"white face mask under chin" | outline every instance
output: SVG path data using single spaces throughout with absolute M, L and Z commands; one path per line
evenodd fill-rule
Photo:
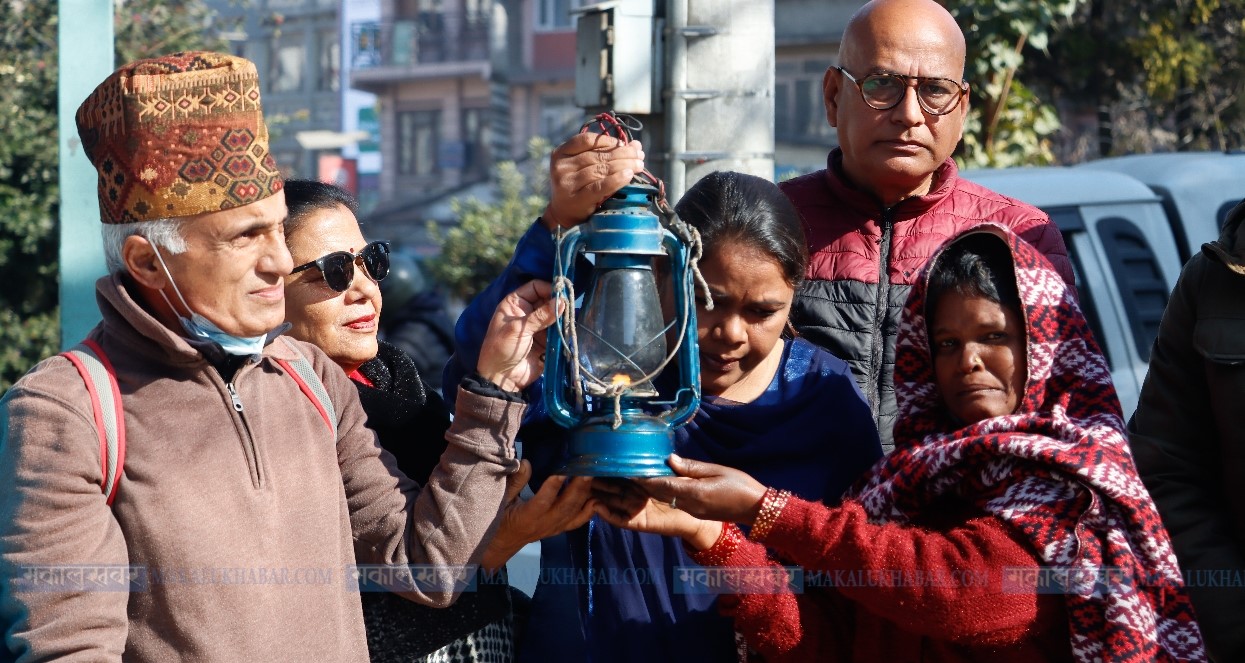
M 228 334 L 205 317 L 193 311 L 184 298 L 169 271 L 157 246 L 152 244 L 153 249 L 175 292 L 185 309 L 191 313 L 190 319 L 183 317 L 172 304 L 163 290 L 159 291 L 162 297 L 177 316 L 179 321 L 189 337 L 214 342 L 227 354 L 241 356 L 257 355 L 262 352 L 267 340 L 267 334 L 254 337 L 241 337 Z

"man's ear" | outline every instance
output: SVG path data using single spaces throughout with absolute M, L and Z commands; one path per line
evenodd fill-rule
M 970 109 L 970 99 L 972 92 L 971 86 L 968 92 L 962 96 L 959 106 L 956 111 L 960 114 L 960 140 L 963 139 L 965 125 L 968 113 Z
M 826 112 L 826 116 L 830 126 L 837 128 L 837 115 L 838 111 L 837 96 L 842 85 L 843 78 L 841 73 L 834 66 L 828 67 L 823 77 L 823 96 Z
M 122 260 L 129 274 L 141 285 L 152 290 L 162 290 L 167 282 L 167 276 L 156 255 L 156 250 L 149 240 L 139 235 L 131 235 L 125 239 L 122 248 Z

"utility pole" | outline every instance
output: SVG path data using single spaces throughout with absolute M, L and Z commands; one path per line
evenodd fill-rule
M 651 170 L 666 181 L 668 198 L 674 203 L 692 183 L 714 170 L 736 170 L 772 179 L 774 175 L 774 0 L 615 0 L 583 7 L 578 20 L 576 102 L 591 112 L 609 109 L 635 116 L 645 125 L 641 137 Z
M 667 48 L 668 54 L 667 83 L 663 91 L 667 101 L 666 124 L 668 141 L 665 152 L 669 155 L 667 182 L 672 201 L 700 178 L 716 170 L 734 170 L 774 179 L 774 0 L 664 0 L 668 8 Z
M 75 111 L 97 85 L 114 70 L 113 0 L 60 0 L 58 8 L 58 107 L 60 211 L 59 286 L 61 345 L 65 349 L 81 341 L 101 317 L 95 299 L 95 281 L 106 273 L 100 234 L 100 216 L 97 200 L 97 173 L 86 157 L 78 138 Z

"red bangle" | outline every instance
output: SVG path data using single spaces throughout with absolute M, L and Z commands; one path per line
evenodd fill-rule
M 742 532 L 734 523 L 723 523 L 722 532 L 715 543 L 709 548 L 702 551 L 691 552 L 691 558 L 698 564 L 705 566 L 724 566 L 745 538 Z
M 770 487 L 766 492 L 761 500 L 761 506 L 748 538 L 754 541 L 760 542 L 767 536 L 778 519 L 791 496 L 791 492 Z

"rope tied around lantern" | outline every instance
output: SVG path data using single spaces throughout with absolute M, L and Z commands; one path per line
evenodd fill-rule
M 566 331 L 561 337 L 563 351 L 571 355 L 571 380 L 578 408 L 584 409 L 586 395 L 613 400 L 612 428 L 616 430 L 622 425 L 621 398 L 634 390 L 634 385 L 650 384 L 676 357 L 686 335 L 690 311 L 694 298 L 684 297 L 680 328 L 676 342 L 659 365 L 639 380 L 629 383 L 607 383 L 584 368 L 581 362 L 574 304 L 576 297 L 574 283 L 565 274 L 562 248 L 566 233 L 560 226 L 555 233 L 555 270 L 558 275 L 553 282 L 553 295 L 555 302 L 559 302 L 559 323 Z M 713 310 L 713 300 L 706 281 L 699 268 L 699 261 L 703 255 L 703 244 L 698 229 L 681 220 L 666 199 L 664 182 L 646 169 L 635 175 L 631 183 L 652 186 L 658 190 L 654 201 L 667 229 L 687 245 L 689 252 L 686 268 L 691 272 L 695 284 L 703 291 L 706 310 Z M 642 124 L 634 118 L 610 111 L 596 116 L 581 127 L 580 134 L 592 131 L 617 138 L 625 145 L 633 140 L 631 132 L 642 128 Z M 673 320 L 660 333 L 666 334 L 673 325 Z
M 584 369 L 579 352 L 579 344 L 574 305 L 576 298 L 574 283 L 567 276 L 557 276 L 553 283 L 553 297 L 560 305 L 559 321 L 566 333 L 562 335 L 562 349 L 571 355 L 571 379 L 577 407 L 584 409 L 585 395 L 598 396 L 614 400 L 612 428 L 616 430 L 621 426 L 621 398 L 633 389 L 633 385 L 650 384 L 669 364 L 677 355 L 686 334 L 691 300 L 685 298 L 677 341 L 659 365 L 651 372 L 643 375 L 639 380 L 629 384 L 608 383 Z M 560 228 L 556 235 L 557 250 L 555 256 L 558 272 L 562 272 L 561 262 L 563 234 Z M 699 255 L 699 234 L 694 235 L 694 255 Z M 661 333 L 665 333 L 673 326 L 673 322 L 665 326 Z M 689 258 L 689 269 L 697 271 Z

